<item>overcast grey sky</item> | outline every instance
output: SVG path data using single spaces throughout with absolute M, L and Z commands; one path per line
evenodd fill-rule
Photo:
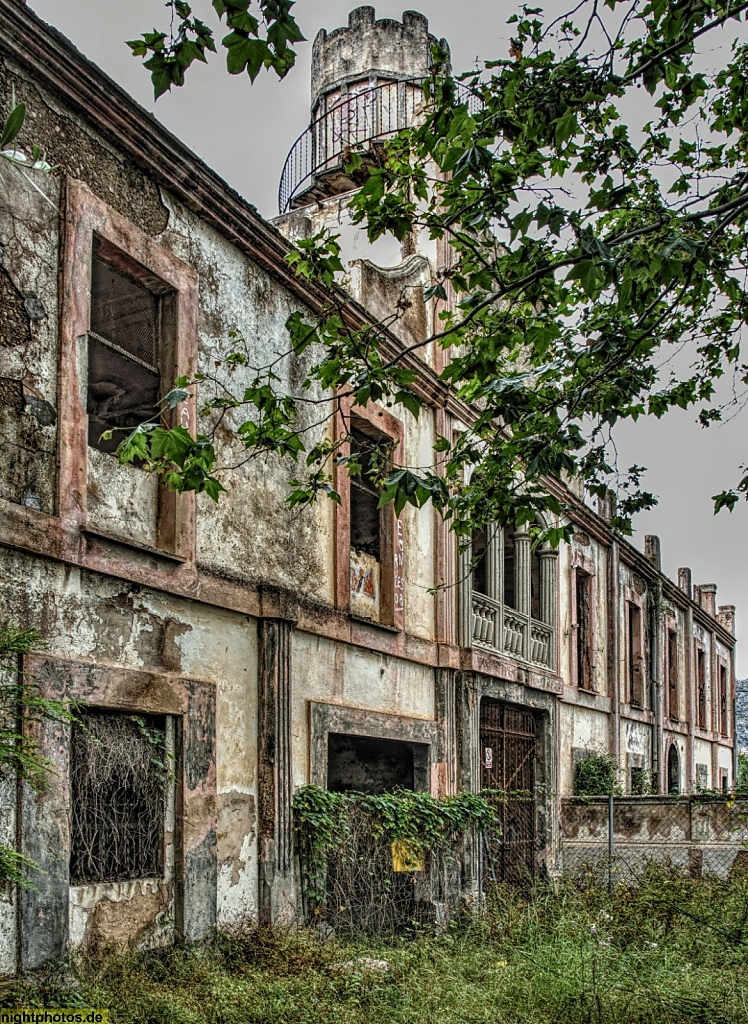
M 297 66 L 283 83 L 267 73 L 252 86 L 246 76 L 229 77 L 218 54 L 208 66 L 196 65 L 189 72 L 186 86 L 153 102 L 149 76 L 123 43 L 150 29 L 167 27 L 167 13 L 159 0 L 27 0 L 36 13 L 58 29 L 187 144 L 268 218 L 277 214 L 277 185 L 287 152 L 309 121 L 309 72 L 311 43 L 320 26 L 330 30 L 345 24 L 353 0 L 299 0 L 295 12 L 308 41 L 300 47 Z M 717 582 L 719 604 L 736 604 L 738 629 L 748 620 L 748 503 L 744 501 L 734 513 L 713 517 L 711 495 L 737 482 L 739 465 L 748 460 L 748 411 L 724 425 L 703 429 L 695 425 L 693 413 L 672 412 L 662 421 L 626 425 L 618 434 L 619 465 L 643 464 L 650 467 L 644 484 L 661 498 L 658 508 L 637 518 L 634 542 L 642 548 L 645 532 L 661 536 L 665 571 L 674 578 L 679 566 L 691 566 L 695 583 Z M 514 4 L 487 0 L 417 0 L 411 5 L 428 16 L 432 33 L 449 40 L 455 70 L 467 70 L 477 60 L 507 55 L 510 34 L 506 23 Z M 403 0 L 381 0 L 376 5 L 377 17 L 402 17 Z M 738 648 L 738 675 L 748 676 L 748 641 Z M 197 15 L 209 7 L 207 0 L 193 0 Z

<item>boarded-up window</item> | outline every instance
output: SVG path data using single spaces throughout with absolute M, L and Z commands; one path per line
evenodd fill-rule
M 627 602 L 628 654 L 627 661 L 630 705 L 643 708 L 644 698 L 642 622 L 641 610 L 638 605 L 633 602 Z
M 71 839 L 70 878 L 72 885 L 162 876 L 163 869 L 166 790 L 169 777 L 165 748 L 165 718 L 89 709 L 76 712 L 78 720 L 72 727 L 70 766 L 71 794 Z
M 696 674 L 697 696 L 697 724 L 698 728 L 705 730 L 707 726 L 706 674 L 706 662 L 705 651 L 700 647 L 696 647 Z
M 376 471 L 377 461 L 383 458 L 378 441 L 354 427 L 351 432 L 351 452 L 360 467 L 360 474 L 352 475 L 350 481 L 350 543 L 353 550 L 369 555 L 377 560 L 381 559 L 380 513 L 378 506 L 380 492 L 376 482 Z
M 679 720 L 678 662 L 677 631 L 669 629 L 667 633 L 667 646 L 666 650 L 667 664 L 667 685 L 668 717 L 675 722 Z
M 158 419 L 161 382 L 159 367 L 159 341 L 162 299 L 159 295 L 100 257 L 95 251 L 92 257 L 87 403 L 89 446 L 112 453 L 125 436 L 123 431 L 116 432 L 110 440 L 101 440 L 101 434 L 114 428 L 130 429 L 148 420 Z
M 574 575 L 575 623 L 575 655 L 576 683 L 579 688 L 590 690 L 594 688 L 592 665 L 592 639 L 591 604 L 591 591 L 592 579 L 590 575 L 580 569 L 576 569 Z

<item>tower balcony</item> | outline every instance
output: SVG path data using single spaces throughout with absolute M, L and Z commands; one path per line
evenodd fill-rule
M 278 203 L 280 214 L 354 190 L 365 183 L 370 168 L 382 161 L 384 143 L 398 131 L 412 125 L 425 106 L 422 78 L 399 81 L 390 81 L 374 86 L 349 87 L 347 92 L 337 94 L 334 104 L 320 116 L 300 135 L 289 152 L 280 179 Z M 472 111 L 478 109 L 480 101 L 469 89 L 457 84 L 459 102 L 468 102 Z M 356 170 L 346 170 L 353 149 L 363 158 Z

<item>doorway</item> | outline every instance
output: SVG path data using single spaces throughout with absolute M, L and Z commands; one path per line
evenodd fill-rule
M 481 789 L 492 791 L 488 797 L 495 805 L 501 833 L 485 832 L 483 843 L 483 881 L 485 886 L 493 882 L 508 882 L 514 884 L 525 884 L 536 875 L 536 723 L 532 712 L 488 698 L 482 698 L 480 709 Z

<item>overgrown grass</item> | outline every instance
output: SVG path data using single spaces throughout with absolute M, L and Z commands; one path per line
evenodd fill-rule
M 525 895 L 506 890 L 496 891 L 483 920 L 458 922 L 442 935 L 420 934 L 389 944 L 361 940 L 322 942 L 311 933 L 218 935 L 208 944 L 129 954 L 104 953 L 0 985 L 2 1006 L 109 1006 L 111 1021 L 144 1024 L 456 1024 L 672 1024 L 737 1024 L 748 1019 L 748 877 L 741 875 L 727 883 L 714 880 L 692 881 L 660 869 L 644 876 L 636 889 L 619 888 L 612 897 L 598 889 L 538 887 Z M 389 969 L 379 974 L 361 964 L 351 969 L 339 965 L 364 956 L 388 961 Z

